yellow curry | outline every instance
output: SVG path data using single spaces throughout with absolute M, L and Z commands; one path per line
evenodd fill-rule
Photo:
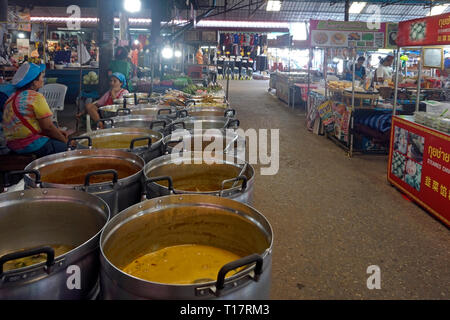
M 189 284 L 205 282 L 215 280 L 219 271 L 224 265 L 241 257 L 229 251 L 219 248 L 205 245 L 187 244 L 168 247 L 144 255 L 133 261 L 123 269 L 124 272 L 141 279 L 154 282 L 170 284 Z M 227 275 L 233 275 L 240 270 L 234 270 Z

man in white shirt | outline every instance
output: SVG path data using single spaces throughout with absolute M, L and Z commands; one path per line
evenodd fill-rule
M 380 61 L 380 64 L 376 71 L 375 76 L 377 82 L 382 83 L 386 80 L 388 80 L 392 79 L 393 72 L 391 68 L 392 65 L 394 60 L 394 56 L 390 53 L 389 55 Z

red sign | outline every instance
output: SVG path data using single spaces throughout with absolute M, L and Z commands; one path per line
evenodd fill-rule
M 389 158 L 388 175 L 388 180 L 415 201 L 433 214 L 448 226 L 450 226 L 450 136 L 440 132 L 404 119 L 394 116 L 392 123 L 390 154 Z
M 401 22 L 399 24 L 399 30 L 397 40 L 397 45 L 401 47 L 414 46 L 439 45 L 446 45 L 450 44 L 450 13 L 440 15 Z

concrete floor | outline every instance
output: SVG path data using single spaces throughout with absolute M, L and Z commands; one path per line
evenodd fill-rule
M 271 298 L 276 299 L 450 299 L 450 234 L 447 228 L 419 207 L 405 198 L 386 181 L 387 156 L 359 156 L 349 159 L 344 151 L 322 136 L 315 135 L 306 130 L 304 113 L 302 109 L 293 110 L 267 92 L 268 81 L 230 81 L 230 104 L 236 110 L 243 129 L 253 128 L 280 129 L 280 169 L 276 176 L 262 176 L 257 165 L 257 171 L 254 206 L 267 217 L 272 225 L 274 233 L 273 268 Z M 381 270 L 381 290 L 368 290 L 366 283 L 369 276 L 366 271 L 369 265 L 378 265 Z

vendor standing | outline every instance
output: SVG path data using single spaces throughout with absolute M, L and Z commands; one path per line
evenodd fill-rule
M 24 63 L 17 71 L 12 79 L 12 83 L 15 87 L 16 91 L 5 103 L 2 120 L 3 130 L 8 148 L 18 154 L 34 154 L 39 157 L 66 151 L 67 147 L 68 133 L 57 128 L 52 121 L 52 113 L 43 95 L 37 91 L 43 87 L 45 65 L 40 66 L 32 63 Z
M 110 79 L 110 89 L 98 100 L 93 103 L 86 105 L 86 110 L 91 117 L 93 121 L 97 122 L 100 120 L 100 116 L 98 112 L 98 108 L 104 106 L 113 104 L 115 99 L 121 99 L 124 95 L 130 93 L 125 89 L 127 81 L 124 75 L 116 72 L 117 73 L 113 73 Z M 98 123 L 99 127 L 103 129 L 103 123 Z
M 364 81 L 366 77 L 366 70 L 364 66 L 363 65 L 365 61 L 365 57 L 361 56 L 357 59 L 357 62 L 355 66 L 355 80 L 360 81 Z M 353 77 L 353 64 L 349 64 L 346 76 L 346 80 L 351 81 L 352 81 Z
M 388 54 L 384 59 L 380 60 L 380 64 L 375 73 L 375 81 L 379 83 L 382 83 L 387 80 L 391 80 L 393 75 L 393 72 L 391 68 L 392 64 L 393 64 L 394 58 L 393 54 Z

